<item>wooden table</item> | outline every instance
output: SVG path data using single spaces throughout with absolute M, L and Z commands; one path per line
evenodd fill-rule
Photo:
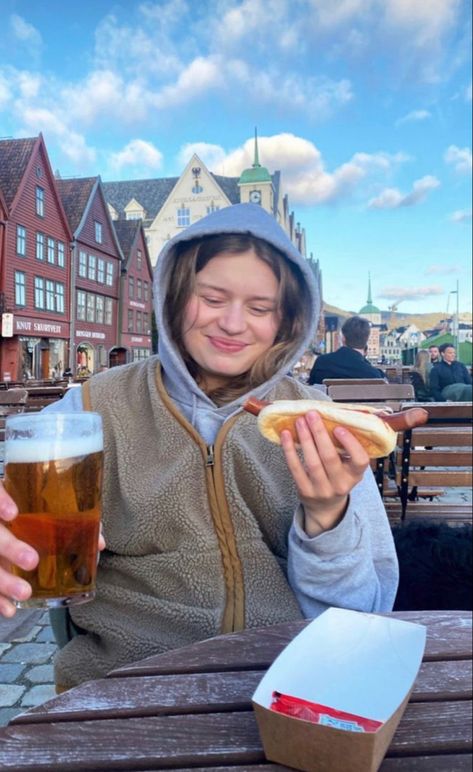
M 220 772 L 274 772 L 287 768 L 266 763 L 251 706 L 251 696 L 264 671 L 288 642 L 306 623 L 292 623 L 221 636 L 115 670 L 105 679 L 88 682 L 14 719 L 7 728 L 0 730 L 0 769 L 29 771 L 52 770 L 72 772 L 76 770 L 153 770 L 168 768 Z M 396 612 L 392 616 L 425 624 L 428 629 L 425 657 L 410 701 L 381 768 L 383 772 L 455 772 L 472 770 L 471 695 L 471 612 L 434 611 L 429 612 Z

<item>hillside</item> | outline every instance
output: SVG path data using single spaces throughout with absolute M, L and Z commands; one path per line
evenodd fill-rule
M 382 320 L 389 328 L 393 327 L 407 326 L 413 323 L 420 331 L 431 330 L 441 323 L 440 322 L 446 318 L 445 312 L 439 312 L 420 314 L 409 314 L 398 312 L 393 314 L 389 311 L 381 311 Z M 354 315 L 356 311 L 346 311 L 337 307 L 324 302 L 324 310 L 326 314 L 338 315 L 344 318 Z M 460 321 L 472 322 L 472 313 L 460 313 Z M 393 319 L 394 324 L 390 323 Z

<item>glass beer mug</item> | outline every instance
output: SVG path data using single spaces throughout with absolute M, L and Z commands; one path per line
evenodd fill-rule
M 7 525 L 16 537 L 35 548 L 40 556 L 38 567 L 28 572 L 12 565 L 12 571 L 32 585 L 31 599 L 16 602 L 17 607 L 62 607 L 85 602 L 94 598 L 101 510 L 101 494 L 103 467 L 103 436 L 101 415 L 90 412 L 72 413 L 68 414 L 42 412 L 7 417 L 5 432 L 5 488 L 18 506 L 19 515 Z

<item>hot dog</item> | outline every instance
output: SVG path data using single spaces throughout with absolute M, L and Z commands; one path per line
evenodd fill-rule
M 318 411 L 335 445 L 342 448 L 332 433 L 336 426 L 342 426 L 348 429 L 364 447 L 370 458 L 376 458 L 388 455 L 396 446 L 397 432 L 425 424 L 428 418 L 428 412 L 421 408 L 414 408 L 398 413 L 389 413 L 387 407 L 377 408 L 360 404 L 337 403 L 315 400 L 281 400 L 270 402 L 250 398 L 243 404 L 244 409 L 258 417 L 258 427 L 263 436 L 280 445 L 280 434 L 285 429 L 290 431 L 294 440 L 299 441 L 295 424 L 296 419 L 312 410 Z

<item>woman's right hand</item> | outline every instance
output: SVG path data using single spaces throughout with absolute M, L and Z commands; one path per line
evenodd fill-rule
M 18 511 L 16 505 L 0 482 L 0 615 L 11 617 L 16 613 L 16 607 L 11 600 L 23 601 L 29 598 L 32 590 L 29 583 L 11 573 L 10 565 L 13 564 L 26 571 L 34 569 L 38 563 L 39 557 L 36 551 L 29 545 L 17 539 L 1 521 L 10 522 L 17 516 Z

